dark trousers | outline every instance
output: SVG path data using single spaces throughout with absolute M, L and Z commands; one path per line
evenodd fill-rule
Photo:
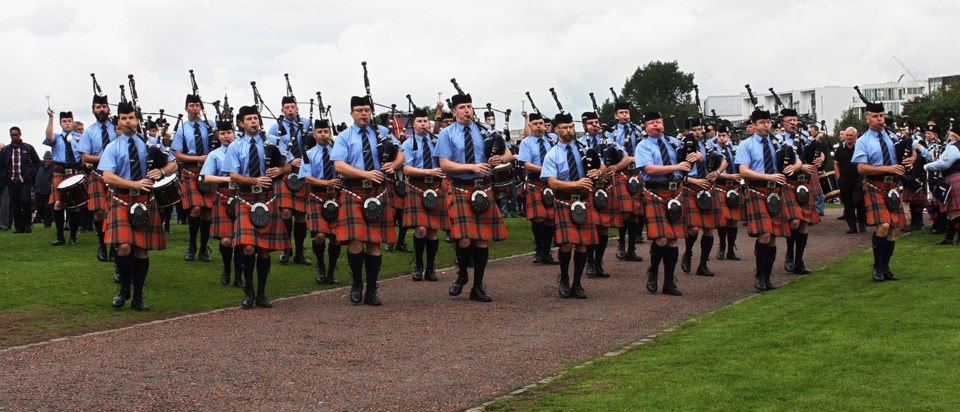
M 50 194 L 36 194 L 36 203 L 37 213 L 33 223 L 43 223 L 45 227 L 51 227 L 53 216 L 53 205 L 49 203 Z
M 841 201 L 844 207 L 844 214 L 849 224 L 865 224 L 866 220 L 866 208 L 862 184 L 862 180 L 857 179 L 852 181 L 844 181 L 839 184 Z
M 30 208 L 31 206 L 31 185 L 24 183 L 11 183 L 7 186 L 8 190 L 8 196 L 10 214 L 16 231 L 21 232 L 25 231 L 30 224 L 31 214 Z

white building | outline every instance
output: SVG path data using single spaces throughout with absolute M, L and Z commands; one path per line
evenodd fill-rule
M 860 90 L 869 101 L 883 103 L 885 110 L 894 112 L 896 114 L 902 114 L 903 104 L 919 96 L 927 95 L 930 90 L 930 79 L 921 79 L 923 80 L 912 81 L 892 82 L 860 85 Z M 865 104 L 855 95 L 855 99 L 850 106 L 859 109 L 862 115 L 865 109 Z
M 800 114 L 812 115 L 818 122 L 824 120 L 830 132 L 834 124 L 842 115 L 844 111 L 850 108 L 854 102 L 859 102 L 856 92 L 852 87 L 833 86 L 810 88 L 786 91 L 776 91 L 785 108 L 792 108 Z M 748 94 L 744 93 L 737 95 L 710 96 L 705 100 L 704 109 L 709 115 L 711 108 L 720 117 L 734 122 L 749 119 L 750 113 L 754 110 L 754 106 L 750 100 Z M 760 108 L 775 113 L 776 99 L 769 90 L 754 90 Z

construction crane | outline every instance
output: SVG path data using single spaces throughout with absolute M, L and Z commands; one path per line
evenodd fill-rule
M 916 75 L 907 68 L 903 62 L 894 55 L 895 56 L 892 56 L 901 67 L 905 70 L 906 74 L 910 76 L 914 81 L 919 81 L 919 80 Z M 902 75 L 901 78 L 902 80 Z M 899 83 L 899 78 L 898 81 Z

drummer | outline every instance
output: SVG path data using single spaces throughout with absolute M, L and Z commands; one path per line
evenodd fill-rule
M 53 212 L 56 229 L 56 240 L 51 246 L 59 246 L 65 244 L 64 229 L 65 220 L 64 211 L 65 206 L 61 201 L 58 188 L 63 179 L 82 173 L 82 160 L 81 153 L 75 149 L 74 139 L 80 137 L 79 133 L 74 132 L 72 112 L 59 112 L 59 122 L 63 132 L 53 135 L 53 121 L 54 113 L 52 109 L 48 109 L 48 124 L 46 130 L 46 138 L 42 144 L 50 146 L 54 164 L 51 192 L 49 203 L 53 205 Z M 80 216 L 78 208 L 71 208 L 65 212 L 69 215 L 70 229 L 70 245 L 77 245 L 77 232 L 80 226 Z
M 316 146 L 307 151 L 300 168 L 299 175 L 309 187 L 307 198 L 308 223 L 312 238 L 312 247 L 317 263 L 315 281 L 319 284 L 336 284 L 335 270 L 342 246 L 336 236 L 336 231 L 340 221 L 341 190 L 343 186 L 342 180 L 336 176 L 331 155 L 333 144 L 331 129 L 328 119 L 317 119 L 313 127 Z M 331 239 L 328 250 L 329 263 L 325 266 L 324 253 L 327 238 Z M 333 212 L 323 210 L 329 206 Z
M 189 230 L 189 246 L 183 258 L 187 261 L 192 261 L 198 258 L 202 261 L 207 262 L 211 261 L 207 247 L 210 231 L 212 211 L 215 194 L 211 191 L 207 193 L 202 192 L 198 180 L 200 170 L 210 151 L 210 141 L 213 128 L 209 121 L 205 121 L 200 118 L 202 103 L 199 96 L 194 94 L 188 94 L 185 100 L 185 108 L 188 118 L 172 139 L 171 149 L 180 165 L 181 174 L 180 179 L 182 187 L 182 206 L 189 214 L 188 220 Z M 198 249 L 197 240 L 198 232 L 200 236 L 200 244 Z
M 530 113 L 526 117 L 530 130 L 530 135 L 523 139 L 520 144 L 518 159 L 526 169 L 527 175 L 526 218 L 530 220 L 535 242 L 535 254 L 532 263 L 559 264 L 551 255 L 551 245 L 555 235 L 554 216 L 552 192 L 540 178 L 543 159 L 553 144 L 546 134 L 546 130 L 543 116 L 539 113 Z M 543 200 L 546 194 L 547 200 Z
M 144 137 L 135 133 L 138 122 L 133 106 L 127 102 L 118 104 L 118 123 L 123 136 L 105 146 L 99 158 L 98 166 L 104 181 L 112 190 L 113 199 L 110 203 L 109 218 L 105 225 L 107 243 L 117 246 L 116 264 L 121 280 L 118 293 L 111 304 L 115 308 L 122 308 L 129 297 L 131 281 L 133 285 L 131 306 L 134 310 L 145 311 L 150 308 L 143 302 L 143 288 L 149 268 L 148 250 L 164 250 L 166 245 L 158 208 L 150 193 L 155 181 L 175 171 L 177 165 L 171 161 L 162 169 L 147 169 L 147 148 Z M 135 218 L 131 215 L 137 208 L 138 204 L 147 215 L 145 227 L 134 227 Z
M 293 191 L 287 184 L 289 178 L 296 180 L 302 161 L 302 154 L 306 152 L 307 146 L 306 140 L 312 138 L 312 126 L 307 119 L 299 115 L 299 110 L 295 96 L 284 96 L 281 101 L 283 117 L 271 127 L 268 135 L 277 136 L 279 140 L 278 145 L 287 155 L 287 159 L 291 166 L 291 173 L 284 177 L 283 183 L 278 186 L 276 202 L 281 210 L 281 216 L 289 239 L 292 234 L 294 250 L 283 250 L 278 261 L 282 264 L 287 264 L 292 255 L 295 264 L 310 266 L 312 263 L 305 257 L 304 242 L 307 230 L 306 215 L 306 198 L 304 189 Z
M 212 222 L 210 235 L 215 239 L 219 239 L 220 243 L 219 251 L 223 262 L 223 267 L 221 275 L 221 284 L 225 286 L 230 283 L 231 265 L 233 265 L 234 281 L 234 287 L 243 287 L 242 274 L 242 255 L 239 246 L 233 247 L 233 230 L 235 215 L 232 219 L 226 208 L 235 208 L 235 203 L 228 202 L 236 195 L 235 190 L 230 188 L 230 175 L 223 171 L 224 161 L 228 148 L 235 141 L 235 135 L 232 120 L 217 121 L 217 137 L 220 142 L 220 147 L 210 152 L 200 172 L 200 177 L 207 183 L 211 185 L 211 190 L 216 195 L 211 213 Z
M 446 194 L 442 187 L 444 175 L 437 160 L 433 155 L 436 150 L 437 137 L 428 132 L 429 122 L 427 113 L 421 109 L 415 109 L 413 113 L 413 127 L 414 135 L 402 144 L 405 157 L 403 170 L 409 182 L 407 195 L 405 199 L 402 226 L 415 229 L 414 238 L 415 266 L 412 276 L 413 281 L 437 281 L 435 266 L 436 255 L 439 247 L 438 230 L 449 230 L 449 220 Z M 423 260 L 426 251 L 426 261 Z

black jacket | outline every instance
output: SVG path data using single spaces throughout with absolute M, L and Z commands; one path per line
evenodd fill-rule
M 37 170 L 34 183 L 34 187 L 35 193 L 42 195 L 50 195 L 52 188 L 52 184 L 53 162 L 49 166 L 45 166 L 41 163 Z
M 8 169 L 13 158 L 14 150 L 20 150 L 20 166 L 22 179 L 26 185 L 32 186 L 36 175 L 36 169 L 42 165 L 42 163 L 33 146 L 22 141 L 16 148 L 13 144 L 8 144 L 2 149 L 0 149 L 0 187 L 3 187 L 11 183 Z

